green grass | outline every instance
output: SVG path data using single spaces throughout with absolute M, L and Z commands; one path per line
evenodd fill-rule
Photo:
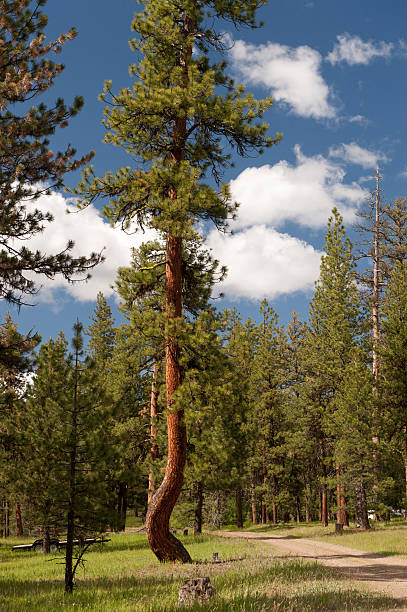
M 76 588 L 72 596 L 65 596 L 63 590 L 63 565 L 57 563 L 52 555 L 28 552 L 13 552 L 9 549 L 14 542 L 10 539 L 0 544 L 0 612 L 42 612 L 68 610 L 95 610 L 99 612 L 108 612 L 128 610 L 134 612 L 167 612 L 184 609 L 176 607 L 178 590 L 184 579 L 208 575 L 216 590 L 216 599 L 199 609 L 203 611 L 219 612 L 250 611 L 255 612 L 284 610 L 288 611 L 369 610 L 403 609 L 400 603 L 387 597 L 370 595 L 360 590 L 345 577 L 319 565 L 295 560 L 277 561 L 272 558 L 270 545 L 240 540 L 229 540 L 211 535 L 181 537 L 196 562 L 191 565 L 159 564 L 148 548 L 144 534 L 115 535 L 102 549 L 87 553 L 86 570 L 79 570 Z M 218 552 L 221 562 L 214 564 L 209 562 L 214 551 Z
M 251 525 L 246 530 L 252 532 L 267 532 L 294 538 L 308 538 L 330 543 L 337 544 L 370 552 L 376 552 L 388 556 L 395 555 L 407 557 L 407 522 L 403 520 L 397 520 L 390 522 L 371 522 L 373 528 L 368 531 L 345 527 L 343 535 L 335 534 L 335 523 L 323 528 L 320 523 L 284 524 L 275 526 L 271 525 Z

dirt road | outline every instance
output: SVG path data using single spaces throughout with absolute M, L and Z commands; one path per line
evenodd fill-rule
M 379 554 L 313 540 L 276 535 L 269 532 L 218 532 L 221 536 L 253 539 L 270 544 L 277 557 L 294 557 L 317 561 L 323 565 L 338 569 L 353 579 L 362 581 L 369 585 L 373 590 L 383 592 L 395 598 L 406 600 L 406 610 L 407 608 L 407 558 L 393 557 L 386 557 Z

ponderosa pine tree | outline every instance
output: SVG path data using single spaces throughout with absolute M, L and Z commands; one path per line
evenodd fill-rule
M 110 102 L 104 116 L 108 132 L 104 141 L 123 146 L 132 155 L 138 168 L 121 168 L 116 174 L 109 173 L 102 179 L 94 178 L 89 168 L 78 188 L 84 205 L 99 196 L 109 197 L 110 202 L 105 211 L 110 220 L 128 226 L 134 221 L 155 228 L 164 235 L 166 244 L 166 376 L 168 443 L 168 460 L 164 480 L 150 503 L 146 526 L 150 546 L 160 561 L 171 560 L 190 561 L 190 555 L 169 530 L 169 518 L 181 490 L 186 456 L 186 432 L 182 409 L 177 406 L 175 393 L 182 382 L 180 328 L 182 321 L 182 258 L 183 240 L 189 237 L 196 220 L 210 220 L 222 228 L 235 209 L 225 185 L 219 192 L 201 181 L 208 171 L 218 180 L 230 157 L 224 148 L 233 147 L 242 155 L 258 151 L 277 142 L 280 138 L 266 138 L 267 125 L 256 122 L 271 104 L 271 99 L 257 102 L 224 74 L 225 63 L 212 63 L 211 51 L 223 49 L 222 35 L 216 32 L 216 21 L 224 19 L 238 26 L 256 27 L 255 12 L 264 0 L 250 0 L 237 3 L 230 0 L 165 2 L 161 0 L 147 0 L 141 12 L 135 15 L 132 26 L 137 36 L 131 43 L 132 48 L 142 54 L 142 61 L 130 69 L 136 78 L 133 88 L 111 95 L 111 82 L 106 83 L 103 99 Z
M 58 53 L 66 41 L 76 37 L 75 28 L 59 36 L 57 40 L 46 42 L 43 31 L 47 24 L 47 17 L 41 11 L 47 0 L 0 0 L 0 229 L 0 296 L 13 303 L 22 305 L 24 295 L 34 294 L 37 290 L 30 271 L 52 278 L 59 273 L 69 280 L 78 272 L 88 277 L 88 270 L 100 261 L 100 256 L 94 253 L 87 257 L 73 257 L 70 253 L 74 243 L 69 242 L 64 250 L 55 255 L 30 250 L 26 243 L 29 238 L 41 232 L 45 224 L 52 221 L 52 216 L 35 209 L 27 210 L 27 201 L 34 200 L 51 189 L 62 187 L 64 174 L 82 166 L 90 160 L 92 154 L 74 160 L 75 150 L 69 145 L 65 151 L 54 154 L 50 147 L 49 137 L 53 135 L 57 128 L 67 126 L 70 118 L 76 115 L 83 105 L 83 98 L 77 97 L 69 108 L 60 97 L 52 108 L 42 104 L 28 108 L 27 104 L 36 96 L 48 90 L 64 67 L 61 63 L 55 63 L 48 57 L 51 52 Z
M 302 400 L 306 404 L 309 435 L 314 436 L 320 451 L 320 477 L 322 497 L 322 524 L 327 525 L 327 485 L 329 473 L 333 476 L 336 469 L 340 470 L 341 466 L 332 465 L 333 444 L 335 437 L 335 432 L 332 426 L 331 414 L 334 410 L 334 399 L 341 387 L 346 367 L 350 360 L 359 332 L 359 304 L 354 272 L 354 259 L 352 253 L 352 246 L 346 235 L 341 216 L 335 207 L 328 223 L 328 228 L 325 240 L 325 253 L 321 260 L 320 277 L 316 284 L 316 290 L 310 305 L 310 317 L 309 328 L 304 351 L 305 380 L 302 386 Z M 344 522 L 342 485 L 338 477 L 338 522 Z
M 139 249 L 133 249 L 131 266 L 119 268 L 116 283 L 116 287 L 121 300 L 120 309 L 129 323 L 121 329 L 120 338 L 127 343 L 128 351 L 134 353 L 133 347 L 135 340 L 141 354 L 140 377 L 144 379 L 150 375 L 151 381 L 151 393 L 149 399 L 150 433 L 149 482 L 148 504 L 150 502 L 160 475 L 157 471 L 163 466 L 158 460 L 165 452 L 165 442 L 158 443 L 158 434 L 160 415 L 163 411 L 162 379 L 165 351 L 165 244 L 156 240 L 142 244 Z M 184 333 L 186 339 L 184 349 L 190 350 L 190 331 L 194 335 L 194 322 L 202 311 L 208 311 L 213 284 L 224 277 L 224 268 L 218 269 L 218 263 L 202 245 L 202 239 L 195 234 L 192 239 L 184 241 L 182 257 L 182 297 L 183 307 L 188 316 Z M 122 343 L 124 363 L 126 361 L 124 345 Z

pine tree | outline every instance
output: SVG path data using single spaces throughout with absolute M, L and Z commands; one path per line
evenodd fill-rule
M 251 411 L 250 402 L 251 396 L 250 375 L 256 348 L 256 342 L 255 325 L 250 318 L 243 322 L 238 312 L 234 309 L 223 311 L 225 331 L 223 335 L 224 349 L 228 358 L 231 372 L 228 390 L 230 397 L 231 410 L 227 417 L 228 433 L 235 442 L 228 457 L 230 469 L 235 475 L 236 522 L 239 528 L 243 528 L 243 501 L 245 488 L 250 489 L 250 498 L 253 523 L 257 522 L 257 512 L 255 490 L 255 485 L 248 461 L 250 454 L 252 433 L 248 425 Z
M 277 507 L 283 492 L 282 482 L 284 469 L 284 455 L 283 446 L 284 442 L 285 414 L 281 390 L 284 382 L 280 355 L 278 317 L 265 299 L 260 306 L 260 313 L 262 320 L 256 328 L 256 350 L 250 370 L 250 405 L 249 426 L 251 443 L 250 458 L 251 472 L 256 473 L 259 483 L 258 490 L 262 498 L 261 523 L 270 523 L 269 510 L 272 506 L 273 522 L 277 523 Z
M 70 357 L 69 402 L 65 409 L 66 435 L 66 449 L 67 459 L 65 463 L 67 476 L 66 530 L 67 540 L 65 559 L 65 591 L 71 593 L 73 589 L 75 572 L 81 557 L 73 564 L 73 544 L 75 537 L 82 536 L 87 530 L 102 531 L 106 526 L 109 518 L 106 503 L 106 481 L 104 476 L 110 453 L 110 444 L 106 424 L 109 403 L 106 399 L 106 395 L 100 387 L 98 373 L 94 363 L 84 356 L 83 346 L 82 325 L 78 320 L 73 326 L 74 334 L 72 341 L 73 353 Z
M 407 390 L 407 275 L 405 263 L 398 263 L 392 273 L 383 306 L 383 332 L 379 355 L 381 363 L 382 373 L 380 384 L 383 415 L 384 431 L 386 438 L 393 442 L 403 458 L 405 482 L 405 506 L 407 512 L 407 420 L 405 406 L 405 401 Z
M 339 471 L 342 466 L 333 466 L 331 462 L 333 450 L 332 446 L 335 434 L 331 418 L 334 408 L 333 400 L 339 393 L 347 366 L 360 331 L 359 326 L 358 297 L 355 282 L 352 246 L 346 235 L 341 216 L 337 210 L 333 208 L 333 213 L 328 222 L 328 228 L 325 240 L 325 254 L 321 259 L 320 277 L 316 284 L 316 290 L 310 306 L 310 325 L 305 348 L 305 365 L 306 379 L 302 388 L 302 398 L 308 414 L 308 428 L 319 447 L 322 502 L 322 519 L 325 526 L 328 518 L 327 495 L 328 475 L 334 475 L 336 467 Z M 338 477 L 338 522 L 343 522 L 344 516 L 341 510 L 343 505 L 341 485 Z
M 3 324 L 0 329 L 0 448 L 0 489 L 5 515 L 3 525 L 3 533 L 6 538 L 9 533 L 10 498 L 13 498 L 16 514 L 17 535 L 23 535 L 23 529 L 18 487 L 14 486 L 14 480 L 10 474 L 15 460 L 16 448 L 16 441 L 14 433 L 14 420 L 27 385 L 27 375 L 32 371 L 33 361 L 33 351 L 40 341 L 40 335 L 23 335 L 19 332 L 9 313 L 7 313 Z
M 36 362 L 36 368 L 33 383 L 28 389 L 26 402 L 22 403 L 13 421 L 13 426 L 18 445 L 18 454 L 12 466 L 12 471 L 29 518 L 30 524 L 40 528 L 43 536 L 43 549 L 46 553 L 50 552 L 50 534 L 63 529 L 65 525 L 64 517 L 66 496 L 67 476 L 64 460 L 66 456 L 66 439 L 65 412 L 71 400 L 67 383 L 70 376 L 70 368 L 67 358 L 67 341 L 61 332 L 56 340 L 50 340 L 41 346 Z
M 64 250 L 54 255 L 29 250 L 25 241 L 43 230 L 44 224 L 52 221 L 52 216 L 36 210 L 27 211 L 26 200 L 35 200 L 42 194 L 62 186 L 64 174 L 80 167 L 90 160 L 91 154 L 75 160 L 75 150 L 69 145 L 65 151 L 54 154 L 50 147 L 49 139 L 57 128 L 67 126 L 70 118 L 76 115 L 83 105 L 83 98 L 77 97 L 69 108 L 60 97 L 51 108 L 41 104 L 27 108 L 29 101 L 49 89 L 64 67 L 61 63 L 56 63 L 47 57 L 52 52 L 59 53 L 66 41 L 76 37 L 75 28 L 59 36 L 57 40 L 46 42 L 43 31 L 47 24 L 47 18 L 41 11 L 47 0 L 0 0 L 0 166 L 0 235 L 2 247 L 0 253 L 0 296 L 11 302 L 19 305 L 23 304 L 23 296 L 36 293 L 36 286 L 28 272 L 40 273 L 52 279 L 58 273 L 69 279 L 79 272 L 86 277 L 90 268 L 100 261 L 100 256 L 94 253 L 87 257 L 73 257 L 69 254 L 74 244 L 69 242 Z
M 255 27 L 255 11 L 264 1 L 259 0 L 237 3 L 226 0 L 212 2 L 184 0 L 180 3 L 149 0 L 141 12 L 135 15 L 132 26 L 138 37 L 131 41 L 132 48 L 141 52 L 143 60 L 130 68 L 136 79 L 132 91 L 127 89 L 112 97 L 110 81 L 106 85 L 103 97 L 111 105 L 106 109 L 105 123 L 109 131 L 104 140 L 125 147 L 140 165 L 138 169 L 124 168 L 101 179 L 94 178 L 89 169 L 78 189 L 86 203 L 101 195 L 111 199 L 106 213 L 112 222 L 121 222 L 125 227 L 135 220 L 141 225 L 147 224 L 163 233 L 166 243 L 166 370 L 168 445 L 168 463 L 164 480 L 151 501 L 147 518 L 147 532 L 150 545 L 159 560 L 191 561 L 189 554 L 169 530 L 169 519 L 182 487 L 186 453 L 186 433 L 183 411 L 177 407 L 176 392 L 182 381 L 180 329 L 182 318 L 182 255 L 184 239 L 189 237 L 196 220 L 211 220 L 221 228 L 235 209 L 226 186 L 219 192 L 200 181 L 208 170 L 217 180 L 230 157 L 224 150 L 226 143 L 243 155 L 273 144 L 280 138 L 266 138 L 267 125 L 256 123 L 271 103 L 270 99 L 259 103 L 249 95 L 245 96 L 241 87 L 235 89 L 233 83 L 224 73 L 225 63 L 211 63 L 210 50 L 222 49 L 222 38 L 212 28 L 217 18 L 229 20 L 237 26 Z

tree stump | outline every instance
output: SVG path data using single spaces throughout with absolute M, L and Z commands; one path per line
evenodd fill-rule
M 337 523 L 335 525 L 335 533 L 339 534 L 343 534 L 343 524 Z
M 186 580 L 179 590 L 178 606 L 193 606 L 193 605 L 197 599 L 200 605 L 204 603 L 215 596 L 215 588 L 211 585 L 209 577 L 201 577 L 203 578 L 198 578 Z

